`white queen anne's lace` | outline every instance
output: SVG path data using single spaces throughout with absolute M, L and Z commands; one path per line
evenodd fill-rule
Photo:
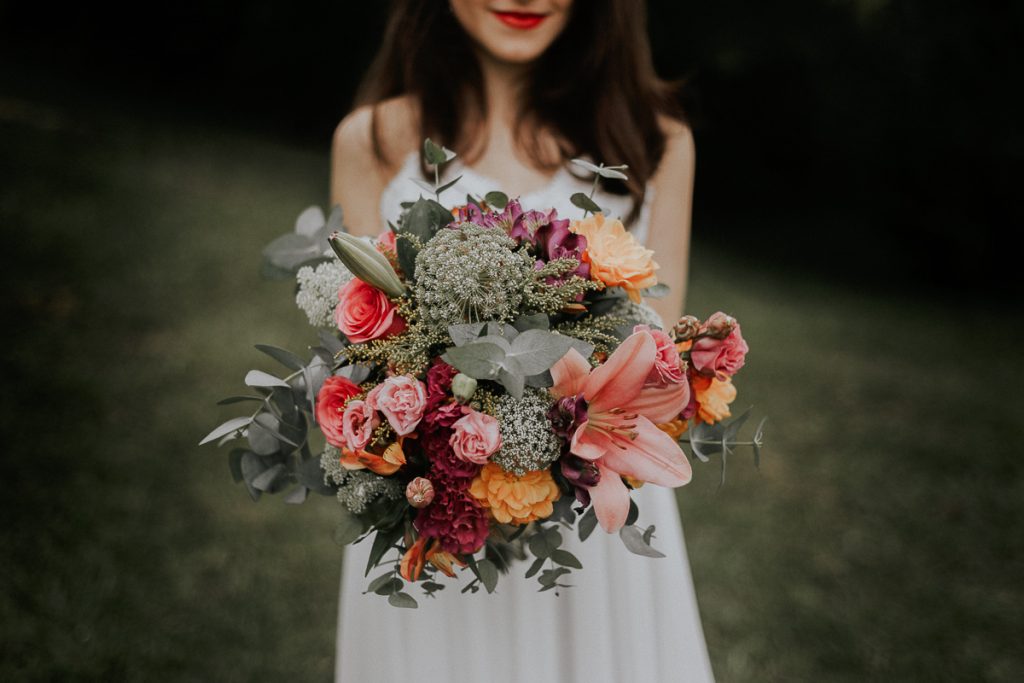
M 318 264 L 315 268 L 308 266 L 301 267 L 296 276 L 298 284 L 298 291 L 296 295 L 296 304 L 307 316 L 311 325 L 315 327 L 334 327 L 333 313 L 338 301 L 338 290 L 354 277 L 338 259 Z

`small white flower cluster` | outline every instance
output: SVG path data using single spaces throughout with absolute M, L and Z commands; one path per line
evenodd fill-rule
M 396 480 L 378 475 L 368 470 L 347 470 L 340 464 L 340 454 L 337 448 L 327 445 L 321 457 L 321 467 L 324 471 L 325 484 L 338 486 L 337 499 L 354 514 L 362 514 L 367 506 L 382 495 L 391 501 L 403 497 L 404 493 L 400 483 Z
M 334 327 L 334 310 L 338 302 L 338 290 L 354 277 L 338 259 L 317 265 L 315 269 L 309 266 L 301 267 L 297 273 L 298 289 L 296 296 L 296 304 L 307 316 L 311 325 L 315 327 Z
M 492 458 L 501 468 L 518 476 L 522 476 L 530 471 L 543 469 L 561 455 L 561 443 L 553 431 L 547 414 L 554 402 L 547 390 L 527 387 L 519 400 L 505 393 L 497 400 L 497 415 L 500 425 L 502 445 Z
M 608 311 L 605 315 L 623 318 L 639 324 L 646 324 L 653 328 L 664 329 L 664 324 L 659 314 L 651 307 L 645 303 L 636 304 L 626 297 L 624 297 Z

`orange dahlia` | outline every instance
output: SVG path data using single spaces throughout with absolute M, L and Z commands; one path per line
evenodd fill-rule
M 504 470 L 497 463 L 490 462 L 484 466 L 472 483 L 469 491 L 482 507 L 490 509 L 493 516 L 498 522 L 505 524 L 524 524 L 551 516 L 553 510 L 553 502 L 560 497 L 560 492 L 551 475 L 549 470 L 537 470 L 531 471 L 520 477 Z
M 590 265 L 590 276 L 610 287 L 617 286 L 622 287 L 633 302 L 640 303 L 642 290 L 658 283 L 655 273 L 659 266 L 653 261 L 653 251 L 643 247 L 619 220 L 605 218 L 600 212 L 587 218 L 573 223 L 569 231 L 587 237 L 587 246 L 582 259 Z
M 691 379 L 693 392 L 698 405 L 697 417 L 702 421 L 712 424 L 732 416 L 728 405 L 733 402 L 737 395 L 737 391 L 730 378 L 723 380 L 695 375 Z

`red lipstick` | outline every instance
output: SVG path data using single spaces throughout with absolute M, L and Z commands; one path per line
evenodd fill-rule
M 495 10 L 493 13 L 505 25 L 518 30 L 528 30 L 534 28 L 547 18 L 547 15 L 535 13 L 500 11 Z

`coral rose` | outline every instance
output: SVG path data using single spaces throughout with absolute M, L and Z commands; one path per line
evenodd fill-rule
M 339 448 L 345 445 L 342 430 L 343 417 L 346 402 L 353 396 L 360 392 L 360 388 L 348 379 L 340 376 L 330 376 L 325 381 L 318 393 L 316 404 L 316 419 L 328 443 Z
M 385 293 L 357 278 L 353 278 L 340 289 L 338 294 L 339 302 L 335 309 L 335 321 L 338 327 L 352 343 L 361 343 L 403 332 L 406 326 L 405 320 L 398 315 L 396 306 L 390 301 Z
M 471 410 L 452 425 L 452 434 L 450 438 L 450 444 L 456 456 L 462 460 L 481 465 L 487 462 L 488 458 L 500 448 L 501 442 L 499 423 L 497 419 L 487 414 L 475 410 Z
M 659 267 L 653 260 L 653 251 L 645 248 L 628 232 L 619 220 L 607 220 L 599 213 L 570 225 L 570 231 L 585 237 L 587 242 L 583 258 L 590 266 L 590 276 L 610 287 L 615 286 L 622 287 L 634 303 L 641 303 L 641 290 L 658 284 L 655 272 Z
M 696 375 L 691 380 L 693 393 L 697 404 L 697 415 L 698 419 L 708 423 L 715 423 L 732 416 L 728 405 L 735 400 L 738 391 L 727 376 L 723 381 L 713 377 L 707 377 Z
M 423 417 L 427 403 L 426 387 L 422 382 L 408 375 L 400 375 L 387 378 L 380 384 L 371 389 L 365 400 L 373 410 L 381 411 L 397 434 L 403 436 L 412 432 Z
M 713 375 L 722 380 L 735 374 L 744 364 L 746 355 L 750 348 L 742 337 L 740 325 L 737 323 L 729 334 L 723 339 L 717 339 L 713 337 L 701 337 L 696 340 L 690 350 L 690 358 L 691 364 L 696 371 L 707 376 Z
M 371 440 L 373 433 L 380 421 L 378 416 L 364 400 L 351 400 L 347 404 L 342 415 L 342 447 L 355 451 L 363 450 Z
M 524 524 L 549 517 L 553 511 L 553 502 L 560 497 L 560 491 L 549 470 L 533 470 L 520 477 L 504 470 L 495 463 L 489 463 L 483 467 L 478 476 L 471 484 L 469 492 L 484 507 L 490 509 L 493 516 L 498 522 L 506 524 Z

